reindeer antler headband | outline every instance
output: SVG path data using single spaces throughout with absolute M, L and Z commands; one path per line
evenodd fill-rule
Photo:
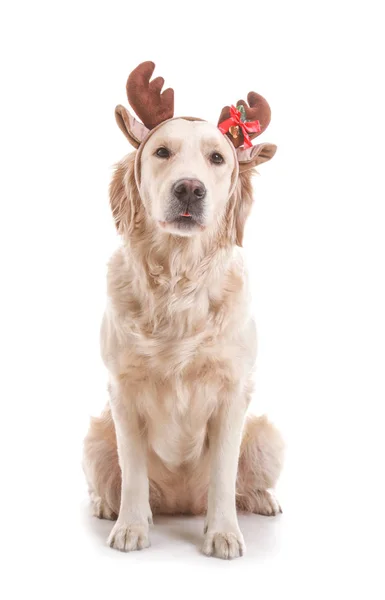
M 129 103 L 142 122 L 137 121 L 123 106 L 117 105 L 115 112 L 117 123 L 132 145 L 137 148 L 146 140 L 150 133 L 166 121 L 174 118 L 174 91 L 170 87 L 161 93 L 165 80 L 160 76 L 150 81 L 156 65 L 152 61 L 147 61 L 142 63 L 132 71 L 128 78 L 126 87 Z M 235 106 L 227 106 L 222 109 L 218 124 L 219 130 L 226 135 L 235 148 L 240 170 L 245 170 L 268 160 L 273 156 L 276 150 L 276 146 L 272 144 L 262 144 L 253 146 L 251 140 L 261 134 L 270 123 L 271 113 L 269 105 L 263 97 L 251 91 L 247 96 L 248 104 L 243 100 L 239 100 Z M 182 117 L 192 120 L 201 120 L 190 117 Z

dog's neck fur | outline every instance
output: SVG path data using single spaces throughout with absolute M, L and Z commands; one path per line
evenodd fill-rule
M 190 237 L 180 237 L 160 231 L 157 226 L 150 223 L 146 218 L 145 230 L 131 236 L 125 245 L 134 269 L 139 271 L 140 276 L 154 280 L 158 279 L 161 284 L 167 285 L 182 279 L 188 279 L 201 284 L 215 272 L 218 276 L 225 271 L 234 250 L 231 245 L 218 243 L 217 236 L 211 236 L 205 233 Z
M 242 262 L 234 254 L 234 248 L 229 246 L 213 251 L 217 246 L 209 244 L 207 248 L 202 247 L 207 241 L 197 238 L 179 238 L 160 232 L 146 232 L 153 237 L 150 244 L 147 236 L 133 234 L 124 244 L 122 248 L 112 260 L 109 272 L 109 287 L 117 309 L 128 317 L 127 325 L 130 331 L 148 340 L 155 335 L 157 340 L 172 336 L 174 340 L 210 334 L 210 320 L 225 327 L 233 312 L 231 308 L 232 304 L 239 301 L 239 294 L 243 295 L 243 271 Z M 169 328 L 171 320 L 174 326 Z M 114 268 L 115 260 L 118 268 Z

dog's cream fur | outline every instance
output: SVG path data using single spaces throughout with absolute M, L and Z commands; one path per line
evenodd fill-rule
M 204 122 L 176 119 L 166 123 L 150 136 L 142 149 L 135 179 L 135 153 L 125 158 L 116 168 L 110 191 L 112 211 L 124 244 L 111 259 L 108 274 L 108 302 L 101 330 L 102 356 L 110 374 L 110 403 L 100 418 L 93 419 L 85 443 L 84 466 L 95 514 L 102 518 L 117 519 L 109 538 L 109 545 L 121 550 L 140 549 L 149 546 L 149 525 L 153 513 L 207 513 L 203 553 L 224 558 L 240 557 L 244 550 L 244 541 L 238 525 L 236 508 L 271 516 L 280 510 L 272 492 L 282 466 L 283 446 L 280 435 L 265 417 L 245 416 L 252 390 L 252 374 L 256 351 L 255 326 L 250 314 L 245 271 L 236 244 L 241 245 L 244 224 L 252 204 L 251 171 L 237 175 L 234 153 L 227 139 L 213 126 Z M 181 177 L 194 177 L 204 182 L 208 193 L 205 202 L 205 225 L 183 236 L 164 218 L 172 183 Z M 159 145 L 172 149 L 172 159 L 162 160 L 153 154 Z M 225 160 L 223 165 L 214 165 L 206 158 L 211 151 L 219 151 Z M 234 193 L 228 194 L 238 176 Z

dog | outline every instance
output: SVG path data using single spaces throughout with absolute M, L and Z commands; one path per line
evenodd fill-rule
M 240 252 L 245 224 L 253 202 L 251 178 L 255 167 L 274 156 L 276 146 L 267 143 L 251 147 L 250 138 L 264 129 L 270 118 L 270 111 L 257 94 L 233 108 L 221 112 L 220 127 L 191 117 L 174 118 L 172 89 L 161 93 L 162 77 L 149 82 L 155 64 L 143 63 L 130 75 L 127 85 L 129 100 L 144 123 L 137 121 L 122 105 L 116 108 L 116 120 L 130 142 L 138 149 L 117 164 L 110 187 L 111 209 L 122 244 L 108 264 L 108 299 L 101 330 L 101 354 L 109 373 L 109 403 L 100 417 L 93 418 L 84 446 L 84 468 L 95 516 L 116 521 L 107 542 L 111 547 L 125 552 L 149 547 L 149 529 L 153 514 L 206 514 L 202 553 L 226 559 L 242 556 L 246 547 L 237 520 L 237 510 L 273 516 L 281 511 L 273 492 L 283 464 L 284 445 L 280 434 L 265 416 L 258 417 L 246 414 L 253 388 L 252 378 L 256 355 L 256 328 L 251 315 L 246 273 Z M 241 116 L 253 110 L 253 98 L 260 98 L 258 125 L 243 126 Z

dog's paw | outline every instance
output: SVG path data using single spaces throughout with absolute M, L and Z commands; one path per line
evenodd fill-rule
M 244 511 L 267 516 L 274 516 L 283 512 L 273 492 L 265 490 L 253 490 L 253 491 L 243 496 L 238 496 L 237 501 L 237 507 L 240 511 Z
M 91 500 L 92 507 L 92 511 L 94 516 L 100 519 L 116 520 L 117 516 L 101 498 L 95 495 Z
M 255 505 L 252 511 L 253 513 L 268 516 L 274 516 L 283 512 L 274 494 L 266 490 L 260 490 L 255 496 Z
M 212 556 L 223 559 L 231 559 L 243 556 L 246 549 L 243 537 L 240 531 L 228 531 L 220 532 L 208 530 L 205 536 L 202 551 L 206 556 Z
M 129 524 L 117 522 L 113 528 L 107 542 L 110 547 L 125 552 L 137 550 L 141 550 L 150 546 L 149 533 L 149 529 L 148 524 Z

